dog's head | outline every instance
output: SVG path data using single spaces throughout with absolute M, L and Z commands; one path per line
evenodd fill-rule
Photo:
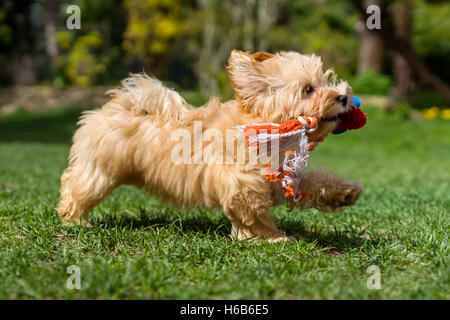
M 324 71 L 321 58 L 313 55 L 305 55 L 295 52 L 282 52 L 275 54 L 264 52 L 259 52 L 252 54 L 237 50 L 233 50 L 229 59 L 228 69 L 235 97 L 246 110 L 256 114 L 266 121 L 280 123 L 292 118 L 303 116 L 314 116 L 319 118 L 319 130 L 313 135 L 319 137 L 332 132 L 336 127 L 338 120 L 338 115 L 349 110 L 353 95 L 352 89 L 347 82 L 337 80 L 332 70 Z

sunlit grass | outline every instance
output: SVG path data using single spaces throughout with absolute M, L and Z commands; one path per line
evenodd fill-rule
M 417 122 L 404 121 L 394 115 L 386 116 L 375 108 L 366 108 L 369 122 L 365 128 L 330 137 L 311 154 L 310 163 L 338 171 L 352 179 L 363 182 L 365 191 L 358 204 L 338 214 L 323 213 L 315 210 L 289 212 L 284 206 L 273 209 L 273 213 L 280 227 L 298 238 L 297 242 L 270 244 L 232 241 L 229 237 L 230 224 L 219 210 L 212 211 L 201 208 L 190 210 L 175 210 L 141 190 L 125 187 L 119 188 L 91 214 L 92 229 L 61 226 L 54 208 L 58 199 L 59 177 L 66 164 L 70 141 L 80 109 L 73 107 L 34 115 L 21 112 L 0 119 L 0 298 L 105 298 L 206 299 L 210 298 L 283 299 L 410 298 L 449 299 L 449 253 L 448 240 L 450 201 L 450 122 L 441 120 Z M 66 289 L 66 267 L 77 264 L 81 270 L 81 290 Z M 374 264 L 381 268 L 381 290 L 368 290 L 366 268 Z

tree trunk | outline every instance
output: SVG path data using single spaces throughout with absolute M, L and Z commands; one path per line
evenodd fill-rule
M 13 42 L 11 48 L 11 65 L 12 73 L 11 77 L 14 85 L 31 85 L 35 83 L 37 78 L 35 67 L 34 54 L 36 39 L 36 30 L 32 29 L 35 27 L 32 22 L 32 1 L 14 1 L 12 5 L 10 14 L 12 15 L 12 25 L 14 32 Z
M 383 70 L 383 64 L 384 48 L 382 40 L 376 35 L 368 31 L 365 25 L 362 21 L 359 21 L 356 26 L 356 30 L 359 36 L 360 42 L 360 46 L 358 60 L 358 67 L 357 69 L 358 73 L 362 73 L 367 70 L 372 70 L 380 74 Z
M 56 0 L 45 0 L 45 18 L 46 16 L 45 25 L 45 47 L 47 55 L 53 67 L 54 61 L 55 63 L 55 58 L 58 54 L 58 49 L 56 40 L 55 36 L 56 32 L 56 22 L 55 24 L 57 9 L 57 5 Z
M 395 52 L 394 61 L 395 96 L 403 99 L 407 97 L 408 93 L 411 92 L 414 87 L 414 83 L 411 69 L 406 59 L 401 55 Z M 410 41 L 411 36 L 412 22 L 410 7 L 408 1 L 403 0 L 398 2 L 394 5 L 395 19 L 395 32 L 396 36 L 405 40 L 406 41 Z
M 384 47 L 382 39 L 372 32 L 367 29 L 365 21 L 360 21 L 356 24 L 355 28 L 358 34 L 360 41 L 360 47 L 358 61 L 358 73 L 361 73 L 365 71 L 370 69 L 380 74 L 383 70 Z M 380 5 L 380 1 L 371 1 L 365 0 L 365 7 L 371 4 Z
M 420 58 L 415 54 L 413 46 L 409 39 L 404 39 L 399 37 L 393 33 L 394 27 L 388 10 L 382 10 L 381 19 L 382 24 L 381 29 L 374 29 L 369 31 L 378 35 L 382 40 L 386 47 L 403 57 L 406 62 L 413 73 L 420 79 L 422 83 L 430 85 L 443 95 L 448 102 L 450 102 L 450 87 L 430 70 Z M 366 18 L 366 7 L 363 0 L 353 0 L 353 3 L 357 10 Z
M 14 85 L 33 85 L 36 81 L 36 74 L 33 61 L 32 55 L 28 54 L 23 54 L 21 55 L 17 55 L 13 56 L 12 62 L 13 76 L 13 81 Z

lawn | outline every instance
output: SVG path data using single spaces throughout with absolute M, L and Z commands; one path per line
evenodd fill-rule
M 72 106 L 37 114 L 18 112 L 0 118 L 0 299 L 95 299 L 99 298 L 114 299 L 450 299 L 449 263 L 450 163 L 450 122 L 441 120 L 417 122 L 405 121 L 396 115 L 384 115 L 376 108 L 364 108 L 368 115 L 368 125 L 360 130 L 330 137 L 311 154 L 310 163 L 322 165 L 363 183 L 365 190 L 358 204 L 337 214 L 325 213 L 315 210 L 289 212 L 285 206 L 274 208 L 273 213 L 280 227 L 299 239 L 293 243 L 233 242 L 229 237 L 231 225 L 221 212 L 203 209 L 179 210 L 171 208 L 153 196 L 130 187 L 120 187 L 90 214 L 92 229 L 75 226 L 62 226 L 54 209 L 58 199 L 59 177 L 66 164 L 71 138 L 80 109 Z M 366 284 L 370 264 L 380 267 L 381 290 L 369 290 Z M 81 290 L 66 288 L 69 265 L 79 266 L 81 276 Z

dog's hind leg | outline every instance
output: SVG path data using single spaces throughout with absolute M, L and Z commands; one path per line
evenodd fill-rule
M 123 162 L 127 154 L 122 146 L 124 134 L 104 119 L 123 116 L 117 111 L 112 111 L 105 106 L 102 110 L 84 112 L 79 123 L 80 127 L 75 133 L 73 138 L 74 142 L 70 151 L 69 166 L 63 173 L 61 177 L 60 200 L 57 210 L 62 220 L 66 222 L 86 223 L 89 212 L 109 194 L 119 183 L 119 176 L 123 177 L 124 173 L 119 169 L 126 167 Z
M 58 206 L 56 209 L 60 216 L 62 222 L 73 222 L 89 226 L 87 220 L 89 212 L 107 196 L 114 188 L 117 184 L 107 175 L 101 172 L 99 168 L 92 167 L 88 168 L 75 164 L 70 165 L 64 172 L 61 178 L 61 185 L 60 192 L 61 198 Z

